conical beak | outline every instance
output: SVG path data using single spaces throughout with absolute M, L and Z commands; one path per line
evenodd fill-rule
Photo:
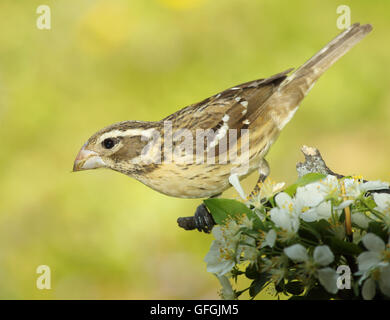
M 100 158 L 96 152 L 89 150 L 85 149 L 85 144 L 78 153 L 74 162 L 73 171 L 79 171 L 83 170 L 94 169 L 106 166 L 105 162 Z

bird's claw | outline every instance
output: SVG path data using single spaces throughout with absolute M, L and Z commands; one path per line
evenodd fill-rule
M 196 229 L 201 232 L 210 233 L 214 225 L 216 224 L 212 216 L 205 205 L 206 204 L 202 204 L 198 206 L 194 215 L 195 225 Z

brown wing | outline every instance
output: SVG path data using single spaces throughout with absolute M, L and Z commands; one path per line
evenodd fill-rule
M 228 89 L 204 100 L 198 103 L 190 105 L 163 119 L 162 121 L 171 121 L 173 128 L 184 128 L 195 131 L 197 129 L 210 129 L 217 130 L 226 123 L 229 129 L 238 129 L 247 128 L 252 115 L 258 114 L 264 103 L 272 94 L 286 77 L 286 75 L 293 69 L 290 69 L 265 79 L 261 79 L 244 83 Z

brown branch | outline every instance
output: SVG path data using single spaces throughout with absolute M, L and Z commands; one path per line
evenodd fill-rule
M 334 175 L 338 178 L 341 178 L 345 176 L 333 172 L 333 171 L 328 168 L 319 151 L 319 150 L 313 147 L 303 146 L 301 150 L 305 157 L 305 162 L 296 164 L 296 167 L 299 178 L 309 173 L 318 173 Z
M 339 179 L 345 177 L 345 176 L 334 172 L 328 168 L 319 151 L 319 150 L 313 147 L 303 146 L 301 150 L 305 157 L 305 162 L 297 164 L 296 169 L 297 167 L 298 176 L 301 177 L 308 173 L 314 173 L 316 172 L 326 174 L 334 175 Z M 390 188 L 385 188 L 387 189 L 375 190 L 375 193 L 390 193 Z M 367 180 L 363 180 L 363 182 L 367 182 Z

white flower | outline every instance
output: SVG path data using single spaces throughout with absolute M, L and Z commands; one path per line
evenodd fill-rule
M 316 264 L 320 266 L 326 266 L 334 261 L 334 255 L 330 249 L 326 244 L 321 246 L 317 246 L 314 250 L 313 255 L 313 259 Z M 284 253 L 292 260 L 298 262 L 305 262 L 309 260 L 309 257 L 306 249 L 303 245 L 299 244 L 295 244 L 284 249 Z
M 261 245 L 262 248 L 268 246 L 272 248 L 274 246 L 277 236 L 276 231 L 272 229 L 266 234 L 266 235 L 265 239 Z
M 387 230 L 390 230 L 390 194 L 374 193 L 373 196 L 375 203 L 376 201 L 377 206 L 375 209 L 383 214 L 382 219 L 385 225 Z
M 321 189 L 320 184 L 318 183 L 311 183 L 299 188 L 298 186 L 296 194 L 296 198 L 301 200 L 302 201 L 302 205 L 306 207 L 314 207 L 320 204 L 324 199 L 326 195 Z
M 244 260 L 247 260 L 251 262 L 255 262 L 257 260 L 258 254 L 258 250 L 256 247 L 256 242 L 253 238 L 243 235 L 241 241 L 242 242 L 247 244 L 249 245 L 245 245 L 241 244 L 238 249 L 240 253 L 244 254 L 243 255 Z
M 253 206 L 256 208 L 261 208 L 266 201 L 271 198 L 277 193 L 281 191 L 285 185 L 285 183 L 284 182 L 280 183 L 273 182 L 271 179 L 267 178 L 263 183 L 258 183 L 259 190 L 258 192 L 250 195 L 248 200 L 247 203 L 248 206 Z M 255 210 L 255 213 L 262 219 L 264 218 L 263 214 L 257 210 Z
M 365 229 L 368 227 L 369 223 L 371 220 L 367 217 L 365 213 L 361 212 L 355 212 L 357 213 L 353 213 L 351 219 L 352 217 L 352 222 L 362 228 Z
M 314 251 L 313 254 L 314 261 L 318 264 L 322 266 L 326 266 L 333 262 L 334 260 L 334 256 L 332 252 L 328 246 L 327 245 L 323 245 L 321 246 L 317 246 Z
M 329 292 L 333 294 L 336 294 L 338 290 L 337 283 L 338 276 L 339 276 L 336 271 L 329 267 L 327 267 L 318 270 L 318 278 L 322 286 Z
M 232 300 L 236 299 L 236 296 L 229 280 L 226 276 L 220 276 L 216 275 L 218 279 L 222 286 L 222 289 L 220 293 L 223 300 Z
M 226 253 L 224 255 L 224 250 L 226 250 L 220 242 L 214 240 L 211 246 L 209 251 L 204 259 L 207 264 L 207 271 L 219 275 L 223 275 L 230 271 L 235 266 L 235 260 Z M 216 227 L 212 228 L 215 229 Z
M 284 253 L 292 260 L 297 262 L 301 262 L 305 263 L 305 267 L 308 273 L 312 272 L 314 269 L 321 284 L 327 291 L 333 294 L 337 293 L 338 289 L 337 284 L 338 275 L 336 271 L 329 267 L 326 267 L 328 265 L 334 261 L 334 256 L 332 252 L 328 246 L 324 245 L 316 247 L 313 253 L 313 259 L 310 259 L 308 255 L 305 247 L 299 244 L 296 244 L 291 246 L 284 249 Z M 318 267 L 325 267 L 325 268 L 320 268 Z
M 374 297 L 376 293 L 376 285 L 375 280 L 371 279 L 373 278 L 369 278 L 365 280 L 365 281 L 362 288 L 362 295 L 365 300 L 372 300 Z
M 275 201 L 278 207 L 272 208 L 270 212 L 270 216 L 272 221 L 274 222 L 276 226 L 288 231 L 289 232 L 297 232 L 299 228 L 299 215 L 301 211 L 301 205 L 295 201 L 285 192 L 281 192 L 275 196 Z
M 370 191 L 386 189 L 390 188 L 389 187 L 389 183 L 376 180 L 378 181 L 368 181 L 363 183 L 360 188 L 362 189 L 360 190 L 366 191 L 364 192 Z
M 377 206 L 375 209 L 383 213 L 390 213 L 390 194 L 380 193 L 373 193 L 373 197 L 375 202 L 377 205 Z
M 353 179 L 348 178 L 343 180 L 345 187 L 346 192 L 346 196 L 350 197 L 355 198 L 359 197 L 362 194 L 368 191 L 371 191 L 385 189 L 389 187 L 389 184 L 384 182 L 378 181 L 374 181 L 362 182 L 361 180 Z
M 212 243 L 211 247 L 204 260 L 207 264 L 207 271 L 219 275 L 223 275 L 230 271 L 236 263 L 238 253 L 237 250 L 237 245 L 240 238 L 240 234 L 238 233 L 239 227 L 235 222 L 232 220 L 225 226 L 216 225 L 212 230 L 212 233 L 215 239 Z
M 361 181 L 357 179 L 350 178 L 346 178 L 340 183 L 344 183 L 345 189 L 345 196 L 349 197 L 354 199 L 360 196 L 363 192 L 360 187 L 361 185 Z
M 228 179 L 230 184 L 231 184 L 243 200 L 246 200 L 247 198 L 245 192 L 242 187 L 239 179 L 239 175 L 236 173 L 234 173 L 230 175 Z
M 325 179 L 323 179 L 319 182 L 320 188 L 324 194 L 325 194 L 329 197 L 336 198 L 338 198 L 340 194 L 340 188 L 338 178 L 332 175 L 328 175 Z
M 253 227 L 253 222 L 251 218 L 250 220 L 246 214 L 244 214 L 238 217 L 238 222 L 240 226 L 243 226 L 249 229 L 252 229 Z
M 321 203 L 316 207 L 315 208 L 311 208 L 301 213 L 301 219 L 307 222 L 319 221 L 319 220 L 323 219 L 328 220 L 331 216 L 332 211 L 331 207 L 331 203 L 330 201 L 326 201 Z
M 215 239 L 212 243 L 211 247 L 204 260 L 207 264 L 207 271 L 215 274 L 221 276 L 231 271 L 235 264 L 239 262 L 241 258 L 253 262 L 257 260 L 258 252 L 256 245 L 255 239 L 254 239 L 243 234 L 240 229 L 244 227 L 248 228 L 252 228 L 252 221 L 245 215 L 238 219 L 239 224 L 233 219 L 228 220 L 225 225 L 217 225 L 212 229 L 212 233 Z
M 388 267 L 383 267 L 381 270 L 380 278 L 379 279 L 379 287 L 382 292 L 387 296 L 390 297 L 390 265 L 386 266 Z
M 362 239 L 363 245 L 369 250 L 360 254 L 358 257 L 359 271 L 367 271 L 375 267 L 380 266 L 387 266 L 389 262 L 383 262 L 382 260 L 384 256 L 386 247 L 384 241 L 376 235 L 372 233 L 367 233 Z
M 295 244 L 293 245 L 288 247 L 284 249 L 284 253 L 292 260 L 298 262 L 303 262 L 308 261 L 309 257 L 307 253 L 306 248 L 300 244 Z
M 329 174 L 326 178 L 319 181 L 311 183 L 302 187 L 297 187 L 296 197 L 296 201 L 300 203 L 302 212 L 300 216 L 304 221 L 309 222 L 318 221 L 322 219 L 328 220 L 331 217 L 332 211 L 331 201 L 326 201 L 327 199 L 332 198 L 339 199 L 341 193 L 340 192 L 339 183 L 336 177 Z M 352 201 L 344 202 L 340 205 L 334 208 L 336 210 L 342 209 L 352 203 Z
M 377 280 L 379 284 L 379 287 L 384 294 L 390 297 L 390 238 L 387 247 L 384 241 L 376 235 L 372 233 L 367 233 L 362 239 L 364 246 L 369 250 L 360 254 L 357 259 L 359 270 L 356 274 L 362 276 L 359 281 L 360 285 L 365 280 L 362 293 L 364 298 L 371 299 L 375 294 L 372 288 L 376 286 L 372 285 L 372 281 Z
M 282 190 L 285 185 L 285 183 L 284 182 L 276 183 L 272 181 L 269 179 L 267 179 L 260 187 L 259 198 L 261 199 L 266 198 L 268 199 L 272 197 L 277 193 Z

